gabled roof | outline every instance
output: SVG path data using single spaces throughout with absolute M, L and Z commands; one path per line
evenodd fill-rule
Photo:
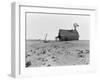
M 75 30 L 69 30 L 59 29 L 59 32 L 60 36 L 68 36 L 73 35 L 77 33 L 79 33 Z

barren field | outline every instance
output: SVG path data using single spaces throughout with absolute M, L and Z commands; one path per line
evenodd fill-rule
M 89 63 L 89 52 L 90 54 L 89 45 L 89 41 L 87 40 L 71 41 L 66 41 L 60 42 L 50 41 L 46 43 L 43 42 L 45 41 L 37 40 L 26 40 L 26 51 L 25 62 L 26 62 L 25 66 L 28 67 L 36 67 L 49 66 L 47 67 L 54 66 L 60 66 L 75 65 L 88 65 Z

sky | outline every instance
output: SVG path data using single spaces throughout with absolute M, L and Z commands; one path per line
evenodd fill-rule
M 26 39 L 40 39 L 44 40 L 45 38 L 46 33 L 47 35 L 47 40 L 55 40 L 55 37 L 58 36 L 59 29 L 64 29 L 68 30 L 73 29 L 73 23 L 76 23 L 80 26 L 78 27 L 77 28 L 77 29 L 79 33 L 80 37 L 78 38 L 81 40 L 89 40 L 89 36 L 90 30 L 89 32 L 90 24 L 90 16 L 86 16 L 74 15 L 61 15 L 51 14 L 47 14 L 31 13 L 27 13 L 26 18 Z

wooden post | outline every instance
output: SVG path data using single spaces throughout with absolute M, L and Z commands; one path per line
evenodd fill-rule
M 46 32 L 45 40 L 46 42 L 47 37 L 47 33 Z

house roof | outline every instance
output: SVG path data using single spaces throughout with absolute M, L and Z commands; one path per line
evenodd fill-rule
M 60 36 L 66 36 L 77 35 L 79 33 L 75 30 L 71 30 L 59 29 L 59 32 Z

